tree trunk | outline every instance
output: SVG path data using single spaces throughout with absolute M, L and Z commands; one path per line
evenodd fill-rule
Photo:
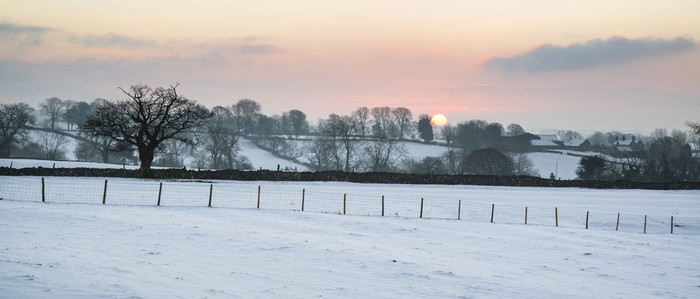
M 141 162 L 140 166 L 140 170 L 143 178 L 149 178 L 153 177 L 153 173 L 151 167 L 154 157 L 154 150 L 146 147 L 144 148 L 138 148 L 140 162 Z

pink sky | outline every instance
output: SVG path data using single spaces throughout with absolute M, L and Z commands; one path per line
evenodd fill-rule
M 700 119 L 700 52 L 696 38 L 700 37 L 699 1 L 590 1 L 578 4 L 562 1 L 529 1 L 523 4 L 503 1 L 308 1 L 112 1 L 3 1 L 0 20 L 0 103 L 27 102 L 33 105 L 49 97 L 87 101 L 97 98 L 122 99 L 117 87 L 140 83 L 155 85 L 181 84 L 181 93 L 208 106 L 231 105 L 243 97 L 259 101 L 267 115 L 300 108 L 312 121 L 332 113 L 346 114 L 360 106 L 406 106 L 416 115 L 444 113 L 452 123 L 479 118 L 491 122 L 518 123 L 528 130 L 559 129 L 648 132 L 655 128 L 684 129 L 684 121 Z

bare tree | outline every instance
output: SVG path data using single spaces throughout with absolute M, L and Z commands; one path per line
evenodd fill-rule
M 327 120 L 322 122 L 321 126 L 323 134 L 332 140 L 335 145 L 334 156 L 336 163 L 336 169 L 339 170 L 344 169 L 346 171 L 350 171 L 351 169 L 350 163 L 355 149 L 355 144 L 356 140 L 353 136 L 357 127 L 352 116 L 340 116 L 336 114 L 331 114 Z M 343 168 L 341 168 L 341 156 L 344 152 L 345 157 Z
M 448 124 L 442 127 L 442 133 L 443 137 L 446 142 L 448 147 L 450 146 L 455 139 L 456 131 L 453 125 L 449 124 Z
M 212 114 L 203 106 L 178 94 L 177 85 L 166 88 L 160 87 L 154 89 L 146 85 L 132 85 L 129 90 L 120 89 L 129 99 L 117 102 L 108 102 L 98 105 L 95 113 L 87 120 L 83 130 L 89 132 L 93 135 L 107 137 L 119 142 L 130 144 L 136 146 L 141 164 L 142 177 L 152 177 L 151 167 L 156 150 L 167 140 L 174 139 L 189 144 L 194 143 L 189 134 L 196 128 L 201 127 Z
M 35 119 L 32 113 L 34 110 L 28 105 L 24 103 L 19 103 L 17 104 L 0 104 L 0 157 L 6 158 L 10 157 L 12 147 L 25 141 L 28 137 L 29 127 L 35 123 Z
M 233 168 L 238 148 L 238 131 L 236 128 L 233 115 L 229 109 L 221 106 L 217 106 L 212 109 L 213 117 L 208 120 L 205 126 L 206 132 L 206 138 L 205 149 L 209 152 L 211 160 L 211 167 L 215 169 L 226 169 Z
M 290 128 L 290 132 L 298 139 L 299 135 L 308 133 L 309 127 L 308 122 L 306 119 L 306 115 L 304 112 L 295 109 L 284 113 L 282 117 L 284 120 L 286 116 L 287 121 L 288 119 L 288 124 Z
M 255 101 L 250 99 L 240 99 L 232 108 L 233 112 L 236 119 L 238 128 L 243 130 L 244 134 L 250 134 L 252 129 L 254 125 L 255 116 L 261 111 L 261 105 Z
M 374 124 L 372 126 L 372 130 L 375 136 L 379 138 L 384 138 L 388 137 L 388 131 L 391 124 L 391 108 L 387 106 L 383 107 L 375 107 L 370 110 L 371 116 L 372 114 Z
M 514 136 L 517 136 L 525 134 L 526 132 L 523 128 L 523 127 L 518 124 L 514 123 L 512 123 L 507 126 L 507 132 L 508 132 Z
M 39 131 L 40 142 L 42 149 L 45 154 L 45 158 L 49 160 L 57 160 L 65 158 L 64 147 L 70 142 L 65 135 L 46 131 Z
M 92 106 L 86 102 L 80 102 L 66 101 L 66 109 L 62 116 L 63 120 L 67 123 L 67 130 L 73 130 L 75 125 L 81 125 L 87 118 L 92 112 Z
M 334 141 L 324 138 L 316 138 L 312 141 L 309 141 L 304 144 L 303 149 L 304 155 L 309 162 L 312 169 L 316 171 L 319 171 L 335 169 L 333 166 L 332 160 L 334 156 L 336 148 Z
M 174 167 L 181 168 L 185 166 L 184 161 L 185 163 L 186 158 L 190 156 L 194 147 L 180 141 L 174 139 L 170 139 L 163 142 L 158 151 L 158 159 L 153 163 L 160 166 L 167 167 Z
M 696 135 L 700 135 L 700 122 L 694 122 L 688 121 L 685 123 L 691 130 L 692 134 Z
M 366 106 L 365 106 L 357 108 L 355 111 L 353 111 L 352 115 L 358 127 L 357 130 L 361 138 L 364 139 L 367 131 L 368 119 L 370 111 L 369 110 Z
M 533 162 L 529 159 L 527 155 L 522 153 L 512 155 L 511 159 L 513 160 L 514 164 L 514 175 L 531 176 L 538 176 L 538 172 L 535 168 Z
M 392 170 L 394 165 L 399 159 L 403 157 L 406 151 L 404 147 L 393 140 L 386 138 L 379 138 L 375 140 L 365 142 L 364 151 L 364 161 L 366 164 L 366 170 L 374 172 L 387 172 Z
M 404 135 L 412 128 L 412 118 L 413 120 L 412 112 L 408 108 L 402 107 L 397 107 L 392 109 L 391 113 L 393 118 L 393 120 L 398 129 L 398 139 L 404 139 Z
M 65 110 L 65 106 L 64 101 L 57 97 L 53 97 L 46 100 L 40 104 L 41 112 L 49 118 L 48 120 L 50 124 L 50 129 L 55 129 L 55 124 L 60 120 L 63 115 Z

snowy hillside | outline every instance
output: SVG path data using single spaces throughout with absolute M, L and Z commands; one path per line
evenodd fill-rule
M 41 297 L 112 297 L 181 298 L 230 297 L 307 298 L 311 297 L 354 298 L 455 298 L 459 297 L 542 298 L 651 298 L 692 298 L 698 295 L 697 271 L 700 267 L 700 234 L 683 234 L 627 232 L 610 229 L 587 230 L 582 227 L 556 227 L 549 225 L 502 224 L 471 220 L 421 219 L 414 217 L 353 216 L 284 210 L 189 207 L 46 203 L 5 198 L 0 204 L 0 236 L 0 297 L 16 298 Z M 472 203 L 504 205 L 557 206 L 562 210 L 621 211 L 625 214 L 654 212 L 681 217 L 700 214 L 697 191 L 596 190 L 551 188 L 547 189 L 463 186 L 421 186 L 333 183 L 265 183 L 264 189 L 311 190 L 371 195 L 386 194 L 435 198 L 458 196 Z M 102 178 L 50 178 L 61 186 L 94 182 L 101 186 Z M 110 189 L 124 181 L 131 189 L 158 183 L 146 180 L 110 179 Z M 236 190 L 254 189 L 259 182 L 215 182 L 216 191 L 229 184 Z M 12 178 L 14 186 L 33 178 Z M 204 183 L 166 182 L 168 188 L 178 185 Z
M 281 169 L 289 168 L 290 169 L 295 169 L 299 171 L 307 171 L 308 169 L 303 165 L 284 159 L 276 157 L 269 152 L 259 148 L 248 139 L 240 138 L 239 143 L 240 150 L 239 154 L 248 158 L 252 164 L 254 169 L 261 169 L 276 170 L 279 164 Z

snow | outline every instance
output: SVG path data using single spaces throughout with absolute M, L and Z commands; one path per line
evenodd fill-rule
M 269 152 L 260 148 L 259 148 L 248 139 L 244 138 L 240 138 L 239 141 L 240 154 L 248 158 L 252 164 L 254 169 L 258 169 L 277 170 L 278 164 L 282 170 L 286 168 L 295 169 L 298 171 L 308 171 L 307 167 L 301 164 L 293 162 L 292 161 L 276 157 Z
M 538 170 L 540 177 L 547 178 L 553 173 L 555 174 L 557 178 L 568 180 L 572 180 L 577 178 L 576 171 L 579 166 L 579 163 L 582 157 L 573 156 L 562 153 L 562 154 L 547 152 L 532 152 L 525 155 L 533 162 L 534 168 Z
M 163 206 L 153 206 L 159 181 L 109 178 L 108 205 L 100 204 L 104 178 L 46 178 L 47 204 L 37 200 L 38 177 L 0 177 L 0 189 L 5 199 L 0 202 L 0 297 L 161 297 L 174 298 L 213 297 L 337 297 L 360 298 L 452 297 L 556 297 L 579 298 L 604 297 L 697 297 L 700 235 L 700 191 L 598 190 L 567 188 L 529 188 L 466 186 L 360 184 L 309 182 L 252 182 L 218 181 L 205 182 L 163 181 Z M 555 206 L 561 211 L 601 213 L 620 212 L 624 215 L 654 215 L 693 219 L 693 225 L 673 234 L 661 231 L 644 235 L 638 225 L 617 231 L 608 227 L 586 230 L 579 224 L 530 224 L 503 222 L 507 214 L 498 214 L 495 223 L 465 212 L 463 220 L 443 219 L 437 208 L 462 198 L 462 207 L 514 208 L 549 209 Z M 381 194 L 387 196 L 387 210 L 402 209 L 399 216 L 363 216 L 368 210 L 356 211 L 354 198 L 372 197 L 377 205 Z M 242 200 L 223 191 L 232 190 L 253 196 L 259 184 L 263 189 L 263 209 L 254 209 L 254 199 L 244 201 L 248 208 L 221 208 Z M 342 200 L 341 192 L 348 194 L 350 215 L 341 215 L 329 201 Z M 418 197 L 425 197 L 430 219 L 417 218 Z M 175 202 L 172 198 L 185 194 L 193 195 L 196 188 L 203 201 Z M 306 189 L 307 211 L 299 211 L 299 190 Z M 206 208 L 206 197 L 211 183 L 214 191 L 214 208 Z M 319 201 L 326 202 L 326 213 L 309 212 L 314 206 L 322 210 Z M 97 196 L 86 196 L 87 186 L 93 186 Z M 295 199 L 295 206 L 290 208 L 285 201 Z

